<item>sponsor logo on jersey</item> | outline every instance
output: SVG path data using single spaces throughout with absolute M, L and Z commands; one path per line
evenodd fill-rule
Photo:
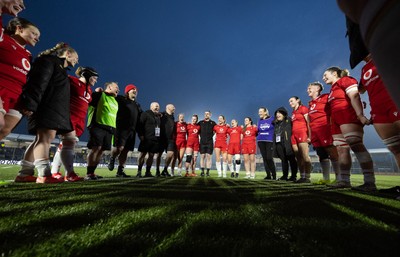
M 245 135 L 249 136 L 251 133 L 248 129 L 246 132 L 245 130 Z
M 270 124 L 266 123 L 264 123 L 260 125 L 260 129 L 263 130 L 269 129 L 270 128 Z
M 31 65 L 29 61 L 30 60 L 28 60 L 25 58 L 23 58 L 22 61 L 22 65 L 25 70 L 28 71 L 31 69 Z
M 13 65 L 14 70 L 16 70 L 24 74 L 25 75 L 27 75 L 28 72 L 25 70 L 21 68 L 14 66 Z
M 316 106 L 315 102 L 314 105 L 313 103 L 310 107 L 310 110 L 314 110 Z
M 197 134 L 198 132 L 198 130 L 197 129 L 193 129 L 193 134 Z

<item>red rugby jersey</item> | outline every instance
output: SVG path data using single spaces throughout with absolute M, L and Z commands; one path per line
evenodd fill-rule
M 222 141 L 226 142 L 227 141 L 228 133 L 229 126 L 226 124 L 221 125 L 217 124 L 218 125 L 215 125 L 213 129 L 215 133 L 216 137 L 215 141 Z
M 362 74 L 360 82 L 367 90 L 372 111 L 376 111 L 386 107 L 390 104 L 394 105 L 393 101 L 383 83 L 372 60 L 367 62 L 362 69 Z
M 177 122 L 176 123 L 176 138 L 177 142 L 178 140 L 182 141 L 180 140 L 186 140 L 187 129 L 187 125 L 186 122 L 181 122 L 183 123 Z
M 307 124 L 304 115 L 308 114 L 309 111 L 307 107 L 303 105 L 300 105 L 297 110 L 293 110 L 291 118 L 292 122 L 292 130 L 300 130 L 302 129 L 307 130 Z
M 0 80 L 0 86 L 20 95 L 22 90 L 22 88 L 26 83 L 26 77 L 31 67 L 32 56 L 30 52 L 24 47 L 17 43 L 13 38 L 8 35 L 4 33 L 2 22 L 1 15 L 0 16 Z
M 196 140 L 198 141 L 199 139 L 200 125 L 196 124 L 190 124 L 192 123 L 188 124 L 187 125 L 187 140 Z
M 227 132 L 229 136 L 229 143 L 240 143 L 241 140 L 242 128 L 238 126 L 237 127 L 233 127 L 229 128 Z
M 319 127 L 321 126 L 325 126 L 329 124 L 329 111 L 327 103 L 328 103 L 328 94 L 323 94 L 314 99 L 309 101 L 309 109 L 308 116 L 310 120 L 310 127 L 313 128 Z
M 351 77 L 347 76 L 346 76 L 342 78 L 341 78 L 335 83 L 332 86 L 329 94 L 328 101 L 330 105 L 330 108 L 331 112 L 345 110 L 352 107 L 350 99 L 347 95 L 347 92 L 358 88 L 358 84 L 357 80 Z
M 242 132 L 243 135 L 243 139 L 242 143 L 249 143 L 256 142 L 256 138 L 258 130 L 257 127 L 253 126 L 248 126 L 244 128 Z
M 70 89 L 71 93 L 70 98 L 70 109 L 71 115 L 71 119 L 79 119 L 85 120 L 87 114 L 88 106 L 92 99 L 91 98 L 92 90 L 90 85 L 86 86 L 86 84 L 79 80 L 77 77 L 69 76 L 70 84 Z

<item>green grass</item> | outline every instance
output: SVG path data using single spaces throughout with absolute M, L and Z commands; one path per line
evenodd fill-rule
M 214 170 L 211 178 L 197 178 L 121 179 L 114 178 L 115 173 L 102 169 L 96 173 L 106 176 L 104 180 L 53 185 L 9 183 L 0 187 L 0 256 L 191 256 L 322 256 L 397 256 L 400 239 L 400 201 L 394 200 L 393 196 L 380 193 L 370 194 L 346 190 L 331 190 L 319 185 L 304 185 L 275 181 L 263 181 L 264 173 L 258 173 L 256 180 L 216 178 Z M 400 176 L 377 175 L 378 188 L 384 188 L 400 185 Z M 0 166 L 0 180 L 9 180 L 15 177 L 18 166 Z M 355 186 L 362 183 L 361 175 L 354 175 L 351 180 Z M 313 181 L 320 179 L 320 174 L 312 174 Z M 81 174 L 85 174 L 85 169 L 78 169 Z M 127 170 L 132 175 L 137 171 Z

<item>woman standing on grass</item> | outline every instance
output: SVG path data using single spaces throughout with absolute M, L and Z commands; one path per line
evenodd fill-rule
M 87 67 L 78 67 L 75 73 L 78 77 L 70 76 L 69 77 L 71 88 L 70 107 L 71 121 L 74 131 L 61 137 L 61 141 L 57 149 L 57 151 L 53 159 L 51 172 L 53 177 L 60 179 L 64 178 L 65 181 L 74 182 L 83 180 L 84 178 L 77 175 L 74 171 L 73 162 L 74 164 L 74 152 L 75 146 L 84 131 L 88 107 L 91 100 L 92 88 L 97 83 L 98 73 L 93 68 Z M 60 172 L 61 163 L 65 165 L 65 177 Z
M 218 118 L 218 124 L 214 126 L 213 130 L 214 130 L 216 138 L 215 137 L 215 142 L 214 147 L 216 159 L 216 166 L 218 174 L 218 177 L 226 177 L 227 167 L 227 141 L 229 125 L 226 124 L 226 120 L 224 116 L 221 114 Z M 222 170 L 221 167 L 221 156 L 222 158 Z
M 241 160 L 241 142 L 242 128 L 238 126 L 238 124 L 237 120 L 233 119 L 231 122 L 231 126 L 228 130 L 229 140 L 227 153 L 228 153 L 227 159 L 228 161 L 228 166 L 231 172 L 231 178 L 238 178 L 239 176 Z M 233 157 L 234 155 L 235 163 L 235 169 L 234 169 L 232 161 Z
M 255 179 L 255 175 L 256 163 L 255 159 L 256 151 L 256 137 L 258 130 L 256 125 L 253 125 L 252 120 L 249 116 L 244 119 L 244 125 L 242 133 L 242 153 L 244 158 L 244 162 L 246 173 L 246 178 Z
M 78 55 L 76 51 L 65 43 L 59 43 L 55 47 L 41 53 L 35 60 L 28 77 L 27 83 L 19 99 L 19 103 L 21 112 L 28 117 L 28 131 L 36 136 L 32 146 L 33 148 L 34 167 L 38 170 L 38 176 L 35 183 L 59 183 L 64 181 L 64 178 L 60 179 L 52 177 L 49 159 L 49 151 L 50 145 L 57 133 L 68 136 L 73 129 L 70 118 L 70 85 L 66 69 L 69 67 L 74 67 L 78 61 Z M 21 171 L 15 180 L 18 181 L 22 175 Z
M 187 125 L 184 119 L 184 115 L 185 114 L 181 113 L 178 116 L 178 120 L 175 124 L 175 139 L 176 151 L 177 151 L 174 155 L 174 157 L 171 166 L 171 170 L 174 170 L 175 165 L 177 160 L 178 160 L 178 170 L 177 175 L 182 177 L 181 172 L 183 160 L 183 157 L 185 153 L 187 142 L 187 137 L 186 139 L 187 131 Z
M 338 148 L 339 160 L 341 175 L 340 173 L 340 181 L 329 186 L 335 188 L 350 188 L 350 173 L 352 162 L 350 153 L 350 149 L 353 151 L 359 162 L 364 176 L 364 184 L 352 189 L 363 191 L 376 191 L 375 178 L 372 159 L 363 142 L 363 134 L 364 136 L 363 126 L 371 122 L 364 116 L 363 107 L 358 90 L 358 85 L 357 80 L 349 76 L 349 72 L 338 67 L 330 67 L 323 73 L 323 79 L 326 84 L 331 85 L 331 88 L 328 101 L 331 109 L 331 126 L 334 143 Z
M 309 109 L 302 104 L 298 96 L 294 96 L 289 99 L 289 104 L 293 110 L 291 120 L 292 118 L 292 132 L 291 141 L 293 150 L 295 154 L 300 171 L 300 179 L 295 182 L 298 183 L 310 183 L 311 161 L 309 155 L 310 132 L 308 116 Z
M 298 165 L 293 151 L 291 142 L 292 130 L 292 125 L 291 120 L 288 116 L 288 111 L 284 107 L 280 107 L 274 112 L 275 120 L 273 121 L 274 125 L 274 137 L 273 141 L 274 147 L 274 157 L 280 158 L 281 162 L 283 175 L 277 180 L 284 181 L 290 181 L 294 182 L 297 178 Z M 289 172 L 289 165 L 291 170 L 291 176 L 288 178 Z
M 331 163 L 336 176 L 336 180 L 339 180 L 339 172 L 340 174 L 338 159 L 338 155 L 336 147 L 333 144 L 332 134 L 330 128 L 330 117 L 327 102 L 328 104 L 328 94 L 321 94 L 323 87 L 321 83 L 317 82 L 313 82 L 308 85 L 307 92 L 311 99 L 309 102 L 309 110 L 308 114 L 311 133 L 311 142 L 318 156 L 323 175 L 323 179 L 319 181 L 319 184 L 326 184 L 330 182 L 330 165 Z
M 265 170 L 267 175 L 264 179 L 269 179 L 276 180 L 276 171 L 275 164 L 273 158 L 273 142 L 274 128 L 273 123 L 274 117 L 269 115 L 269 110 L 265 107 L 260 107 L 258 113 L 260 118 L 257 125 L 258 128 L 257 143 L 259 149 L 262 157 Z
M 185 177 L 192 176 L 196 176 L 195 169 L 196 164 L 197 160 L 197 156 L 199 151 L 199 139 L 200 125 L 198 125 L 198 115 L 194 114 L 193 113 L 191 123 L 187 124 L 187 134 L 186 155 L 186 160 L 185 164 L 186 172 Z M 189 175 L 189 170 L 191 170 L 191 172 Z

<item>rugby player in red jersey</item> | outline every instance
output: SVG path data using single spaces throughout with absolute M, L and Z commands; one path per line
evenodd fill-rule
M 75 144 L 79 141 L 79 137 L 83 134 L 85 127 L 86 117 L 89 104 L 91 100 L 92 88 L 97 83 L 98 75 L 97 71 L 90 67 L 78 67 L 75 73 L 78 77 L 69 76 L 71 97 L 70 98 L 70 117 L 75 135 L 72 132 L 70 135 L 61 137 L 62 140 L 53 159 L 51 172 L 53 177 L 59 179 L 63 177 L 63 176 L 60 172 L 61 163 L 65 165 L 65 175 L 64 177 L 65 181 L 74 182 L 83 180 L 85 178 L 79 176 L 75 173 L 73 168 L 74 156 L 74 150 Z
M 372 159 L 363 142 L 363 134 L 364 136 L 363 126 L 371 122 L 364 116 L 363 107 L 358 90 L 358 85 L 357 80 L 349 76 L 349 72 L 338 67 L 330 67 L 323 73 L 323 79 L 326 84 L 331 85 L 331 88 L 328 100 L 331 111 L 332 132 L 334 143 L 338 150 L 340 169 L 340 181 L 328 186 L 336 188 L 351 188 L 350 177 L 350 173 L 352 162 L 350 152 L 350 148 L 354 153 L 360 164 L 364 177 L 364 184 L 352 189 L 363 191 L 376 191 L 375 178 Z
M 379 75 L 370 55 L 365 58 L 366 63 L 362 69 L 362 74 L 359 86 L 360 93 L 368 92 L 371 109 L 371 121 L 377 133 L 387 147 L 393 154 L 396 160 L 397 166 L 400 167 L 400 113 L 398 109 L 390 96 Z
M 185 177 L 190 176 L 197 176 L 195 172 L 195 168 L 197 159 L 197 157 L 199 150 L 199 139 L 200 125 L 197 124 L 198 120 L 198 115 L 194 114 L 192 117 L 191 123 L 187 124 L 187 134 L 186 155 L 186 160 L 185 164 L 186 172 Z M 189 175 L 189 169 L 191 169 L 191 173 Z
M 227 157 L 229 170 L 231 171 L 231 178 L 238 178 L 239 176 L 241 160 L 240 153 L 241 155 L 241 142 L 242 128 L 238 126 L 238 124 L 237 120 L 233 119 L 231 122 L 231 126 L 228 130 L 227 132 L 229 136 L 228 150 L 227 153 L 228 153 Z M 234 169 L 232 161 L 233 157 L 234 155 L 235 163 L 235 169 Z
M 308 112 L 309 111 L 306 106 L 302 105 L 301 100 L 296 96 L 294 96 L 289 99 L 289 104 L 293 110 L 291 118 L 292 122 L 292 134 L 291 139 L 293 151 L 294 151 L 300 172 L 300 178 L 294 182 L 299 183 L 310 183 L 311 167 L 311 161 L 309 155 L 310 131 L 309 127 Z
M 227 141 L 229 125 L 226 124 L 226 120 L 224 116 L 223 115 L 219 115 L 218 120 L 218 124 L 215 125 L 213 129 L 215 133 L 215 140 L 214 147 L 216 158 L 216 166 L 218 174 L 218 177 L 226 177 L 227 167 Z M 222 158 L 222 170 L 221 167 L 221 156 Z
M 308 111 L 309 124 L 311 132 L 311 142 L 318 156 L 323 175 L 323 179 L 318 182 L 321 184 L 326 184 L 330 182 L 330 165 L 331 163 L 336 176 L 336 180 L 339 180 L 338 176 L 340 172 L 339 168 L 337 148 L 333 146 L 333 140 L 330 128 L 330 117 L 328 104 L 328 94 L 321 94 L 323 87 L 320 82 L 313 82 L 308 84 L 307 93 L 311 99 L 309 102 L 309 113 Z
M 16 106 L 18 97 L 22 93 L 22 89 L 26 82 L 27 75 L 31 68 L 32 55 L 26 48 L 26 46 L 35 46 L 39 40 L 40 32 L 37 26 L 25 19 L 17 17 L 10 20 L 7 26 L 3 28 L 1 16 L 2 12 L 15 15 L 24 8 L 23 1 L 0 1 L 0 78 L 0 140 L 6 137 L 16 126 L 23 117 Z
M 187 141 L 186 137 L 187 135 L 187 125 L 185 121 L 184 120 L 184 115 L 185 114 L 181 113 L 178 116 L 178 120 L 175 124 L 175 141 L 177 154 L 174 154 L 174 158 L 171 165 L 171 170 L 174 170 L 176 160 L 178 160 L 178 165 L 177 176 L 182 176 L 181 172 L 183 160 L 183 157 L 185 153 Z
M 242 132 L 242 153 L 244 158 L 244 162 L 246 173 L 246 178 L 255 179 L 256 159 L 255 161 L 256 149 L 256 138 L 258 130 L 256 125 L 253 125 L 252 120 L 249 116 L 244 119 L 244 126 Z

